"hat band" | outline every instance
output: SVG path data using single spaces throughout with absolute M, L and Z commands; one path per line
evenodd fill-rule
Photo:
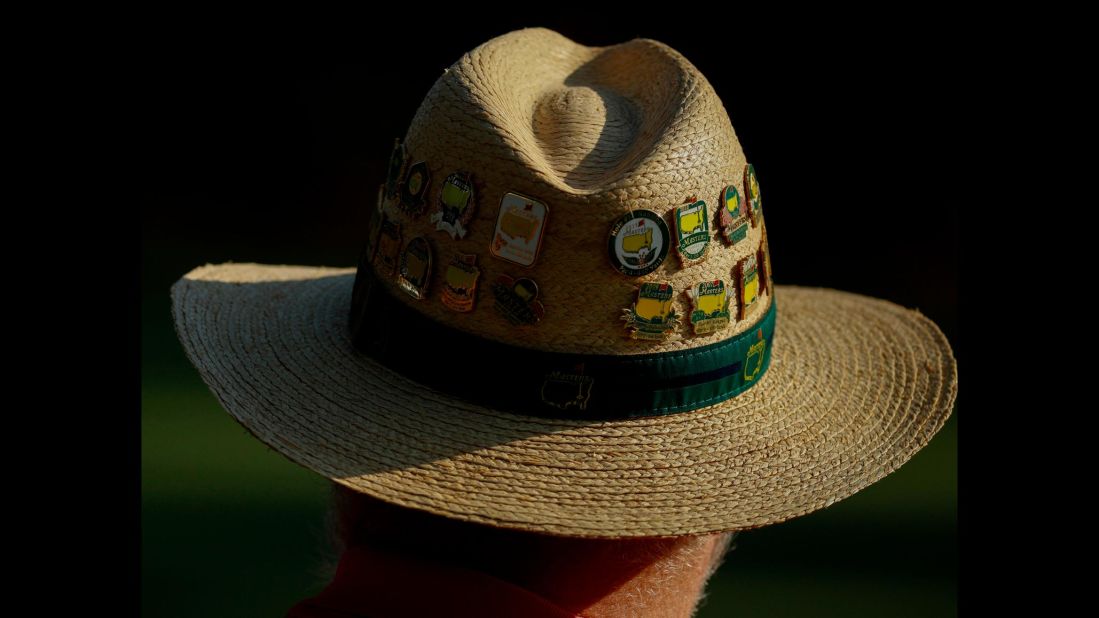
M 504 344 L 446 327 L 407 307 L 377 283 L 373 268 L 358 268 L 350 318 L 353 347 L 413 381 L 482 406 L 538 417 L 582 419 L 613 419 L 670 414 L 692 410 L 721 402 L 754 386 L 769 367 L 777 306 L 773 299 L 766 314 L 745 332 L 720 342 L 688 350 L 636 355 L 590 355 L 541 351 Z

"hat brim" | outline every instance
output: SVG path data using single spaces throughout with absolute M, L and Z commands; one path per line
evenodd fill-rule
M 197 268 L 172 288 L 175 327 L 188 356 L 225 409 L 258 438 L 293 461 L 353 489 L 399 505 L 488 525 L 570 536 L 605 537 L 670 536 L 752 528 L 772 524 L 823 508 L 864 488 L 898 468 L 931 439 L 951 414 L 957 390 L 956 364 L 948 342 L 934 323 L 919 313 L 882 300 L 829 289 L 776 286 L 777 324 L 770 368 L 755 387 L 730 400 L 690 412 L 618 421 L 553 420 L 487 409 L 407 380 L 351 347 L 347 323 L 355 269 L 227 264 Z M 456 363 L 475 362 L 476 350 L 423 350 L 424 358 L 444 355 Z

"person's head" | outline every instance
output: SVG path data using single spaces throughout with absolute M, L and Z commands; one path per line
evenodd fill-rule
M 521 586 L 553 600 L 565 608 L 592 618 L 606 616 L 690 616 L 703 597 L 706 583 L 730 547 L 734 533 L 658 538 L 626 539 L 598 539 L 553 536 L 498 528 L 460 521 L 393 505 L 334 484 L 330 525 L 335 550 L 363 546 L 428 559 L 480 571 Z

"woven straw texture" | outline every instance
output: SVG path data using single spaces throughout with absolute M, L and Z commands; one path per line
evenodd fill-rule
M 691 412 L 627 421 L 547 420 L 484 409 L 419 386 L 355 351 L 349 342 L 347 316 L 354 270 L 239 264 L 196 268 L 172 288 L 177 332 L 189 356 L 224 407 L 258 438 L 299 464 L 383 500 L 463 520 L 561 535 L 602 537 L 665 536 L 749 528 L 775 523 L 822 508 L 869 485 L 903 464 L 935 434 L 949 416 L 957 389 L 956 365 L 949 346 L 939 329 L 921 314 L 884 301 L 832 290 L 777 286 L 778 317 L 771 367 L 756 387 L 726 402 Z
M 882 301 L 837 291 L 768 285 L 743 319 L 714 334 L 694 336 L 686 323 L 664 341 L 631 340 L 621 318 L 643 281 L 672 283 L 678 315 L 691 311 L 684 293 L 697 283 L 720 279 L 733 289 L 737 264 L 769 243 L 760 213 L 744 240 L 729 246 L 714 226 L 705 261 L 682 266 L 673 251 L 653 273 L 633 278 L 615 271 L 608 258 L 608 235 L 616 219 L 633 209 L 650 209 L 670 223 L 673 209 L 695 195 L 717 212 L 721 189 L 732 183 L 742 190 L 746 161 L 724 107 L 709 83 L 685 58 L 662 43 L 641 39 L 605 48 L 587 48 L 546 29 L 528 29 L 495 38 L 462 57 L 435 82 L 404 139 L 409 165 L 424 162 L 430 173 L 425 213 L 405 213 L 395 199 L 382 204 L 386 216 L 401 223 L 402 246 L 420 235 L 432 246 L 431 280 L 424 299 L 414 299 L 372 261 L 382 285 L 409 308 L 457 330 L 521 347 L 560 352 L 623 355 L 675 351 L 704 346 L 747 330 L 777 301 L 777 321 L 770 368 L 749 391 L 719 404 L 679 414 L 618 421 L 552 420 L 487 409 L 409 381 L 351 348 L 348 322 L 354 270 L 236 264 L 200 267 L 172 287 L 176 328 L 187 353 L 226 410 L 261 440 L 299 464 L 383 500 L 463 520 L 561 535 L 602 537 L 667 536 L 751 528 L 805 514 L 848 496 L 896 469 L 931 439 L 951 413 L 958 382 L 950 346 L 936 326 L 917 312 Z M 503 195 L 511 191 L 545 203 L 549 212 L 539 257 L 529 268 L 499 259 L 489 252 Z M 452 238 L 430 222 L 443 180 L 454 171 L 472 173 L 476 207 L 466 237 Z M 512 325 L 497 310 L 484 288 L 500 276 L 534 278 L 546 313 L 537 325 Z M 439 300 L 448 264 L 456 252 L 478 256 L 480 296 L 472 311 L 459 314 Z M 475 363 L 477 350 L 424 349 L 425 360 Z
M 747 318 L 716 335 L 696 337 L 685 324 L 666 341 L 642 342 L 625 338 L 621 312 L 632 305 L 642 282 L 668 282 L 676 289 L 676 312 L 683 316 L 691 310 L 685 291 L 699 282 L 720 279 L 731 285 L 736 262 L 758 251 L 763 225 L 751 226 L 747 238 L 729 248 L 714 229 L 705 261 L 682 268 L 673 250 L 658 269 L 643 277 L 627 277 L 614 270 L 607 255 L 608 233 L 615 220 L 632 209 L 651 209 L 670 223 L 672 210 L 693 195 L 706 201 L 713 220 L 723 187 L 733 183 L 742 191 L 746 160 L 723 104 L 705 77 L 680 54 L 661 42 L 643 39 L 603 48 L 584 47 L 548 29 L 526 29 L 495 38 L 461 57 L 432 87 L 411 123 L 405 141 L 409 163 L 426 162 L 430 171 L 429 213 L 442 181 L 453 171 L 469 171 L 474 177 L 476 208 L 466 238 L 454 239 L 436 230 L 427 213 L 416 218 L 402 214 L 395 200 L 385 205 L 387 215 L 401 222 L 403 242 L 422 234 L 435 248 L 432 283 L 438 289 L 454 251 L 478 255 L 482 288 L 502 275 L 535 279 L 547 314 L 537 328 L 516 329 L 482 297 L 473 312 L 456 315 L 435 296 L 419 302 L 399 290 L 393 277 L 381 277 L 392 294 L 414 309 L 457 329 L 517 346 L 571 353 L 636 354 L 689 349 L 740 333 L 765 313 L 770 303 L 769 293 L 751 306 Z M 538 262 L 528 268 L 496 258 L 489 253 L 502 196 L 512 191 L 544 202 L 550 210 Z

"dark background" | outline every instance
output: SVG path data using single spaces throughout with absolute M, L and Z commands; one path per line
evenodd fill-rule
M 325 482 L 252 440 L 219 407 L 183 356 L 170 324 L 168 288 L 183 273 L 206 262 L 237 261 L 345 266 L 354 265 L 393 138 L 403 135 L 420 101 L 444 68 L 487 39 L 519 27 L 543 25 L 587 45 L 615 44 L 637 36 L 659 39 L 681 52 L 705 74 L 725 104 L 744 150 L 760 177 L 776 282 L 841 288 L 917 308 L 937 323 L 952 343 L 963 377 L 967 361 L 959 321 L 959 179 L 965 176 L 967 112 L 955 94 L 969 77 L 954 34 L 937 22 L 860 26 L 780 27 L 722 16 L 686 22 L 641 15 L 596 25 L 574 17 L 462 18 L 404 17 L 400 28 L 366 23 L 355 37 L 281 32 L 258 36 L 211 37 L 174 32 L 148 42 L 139 102 L 142 158 L 150 188 L 141 195 L 142 605 L 145 614 L 158 616 L 275 615 L 322 584 L 316 574 L 326 495 Z M 714 581 L 702 616 L 945 616 L 957 612 L 957 519 L 956 415 L 926 449 L 890 477 L 829 509 L 773 527 L 745 533 Z

